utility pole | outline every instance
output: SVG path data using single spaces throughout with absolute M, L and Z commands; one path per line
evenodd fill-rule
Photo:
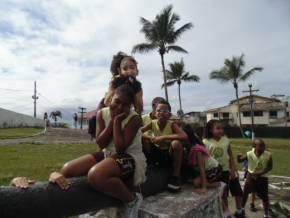
M 82 131 L 83 127 L 82 125 L 83 121 L 83 114 L 87 112 L 85 110 L 87 109 L 83 107 L 79 107 L 79 109 L 82 111 L 77 112 L 81 114 L 81 119 L 80 128 Z
M 36 118 L 36 108 L 37 98 L 38 100 L 36 85 L 36 81 L 34 81 L 34 96 L 33 94 L 32 98 L 34 101 L 34 118 Z
M 253 96 L 253 92 L 257 92 L 260 90 L 258 89 L 253 90 L 252 88 L 252 84 L 248 84 L 249 90 L 242 91 L 245 93 L 249 93 L 250 97 L 250 102 L 251 118 L 251 130 L 252 140 L 256 139 L 255 138 L 254 123 L 254 116 L 253 105 L 254 101 Z

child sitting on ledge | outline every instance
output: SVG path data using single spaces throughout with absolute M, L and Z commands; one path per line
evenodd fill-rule
M 183 158 L 183 148 L 182 141 L 187 140 L 187 136 L 185 132 L 175 123 L 169 120 L 171 116 L 171 108 L 170 104 L 166 101 L 159 101 L 157 104 L 156 111 L 155 115 L 157 119 L 153 120 L 142 128 L 143 136 L 143 143 L 147 149 L 149 161 L 155 164 L 167 165 L 171 163 L 173 158 L 173 173 L 171 177 L 168 182 L 168 187 L 169 191 L 180 191 L 180 174 L 181 166 Z M 150 135 L 146 134 L 147 131 L 151 131 Z
M 139 185 L 145 181 L 146 161 L 145 157 L 142 151 L 142 134 L 140 130 L 142 123 L 141 117 L 135 112 L 131 110 L 134 100 L 134 93 L 129 85 L 122 85 L 115 90 L 109 107 L 104 108 L 98 112 L 97 118 L 98 126 L 96 136 L 97 143 L 101 149 L 105 148 L 109 151 L 106 155 L 101 151 L 82 156 L 65 164 L 60 172 L 54 172 L 49 176 L 49 181 L 56 184 L 61 188 L 65 190 L 69 188 L 70 184 L 66 178 L 87 175 L 89 184 L 95 189 L 99 191 L 121 200 L 123 202 L 127 203 L 126 212 L 126 217 L 137 217 L 138 209 L 142 201 L 142 196 L 138 193 L 134 193 L 130 191 L 127 185 L 129 181 L 133 179 L 134 185 Z M 25 178 L 22 177 L 13 179 L 11 184 L 18 187 L 26 188 L 33 182 Z
M 218 161 L 213 158 L 209 153 L 207 149 L 198 138 L 194 132 L 193 128 L 188 124 L 183 126 L 183 130 L 187 133 L 189 143 L 191 147 L 189 151 L 188 159 L 187 164 L 190 170 L 198 172 L 198 176 L 194 177 L 193 182 L 194 186 L 197 187 L 196 191 L 202 194 L 207 194 L 207 188 L 221 187 L 221 191 L 225 187 L 225 183 L 221 182 L 220 181 L 222 174 L 222 169 L 221 165 L 219 165 Z

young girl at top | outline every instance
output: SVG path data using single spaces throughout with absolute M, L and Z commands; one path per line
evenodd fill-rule
M 188 137 L 188 140 L 190 147 L 187 163 L 189 170 L 199 172 L 199 175 L 194 178 L 193 181 L 194 186 L 198 188 L 196 191 L 202 194 L 207 194 L 207 188 L 220 187 L 223 189 L 225 184 L 220 182 L 220 180 L 222 173 L 222 169 L 221 165 L 219 165 L 218 161 L 213 158 L 209 153 L 207 148 L 203 145 L 201 141 L 198 137 L 194 132 L 193 128 L 188 124 L 187 124 L 182 127 Z
M 137 65 L 137 61 L 131 56 L 127 55 L 126 54 L 122 52 L 118 52 L 117 54 L 113 56 L 113 59 L 111 64 L 111 68 L 112 78 L 109 87 L 109 89 L 104 99 L 104 106 L 108 106 L 112 98 L 115 89 L 119 86 L 123 84 L 128 84 L 129 82 L 132 86 L 135 95 L 134 96 L 134 107 L 136 112 L 140 114 L 143 110 L 143 92 L 141 84 L 136 78 L 139 72 L 138 69 Z
M 223 123 L 218 120 L 210 120 L 206 125 L 205 129 L 203 142 L 209 151 L 209 154 L 219 162 L 223 169 L 221 181 L 227 184 L 226 190 L 223 197 L 223 201 L 224 215 L 226 217 L 231 217 L 228 207 L 228 203 L 227 199 L 228 195 L 228 188 L 232 194 L 235 198 L 237 211 L 235 213 L 235 217 L 240 218 L 245 216 L 244 208 L 242 208 L 242 201 L 243 193 L 240 185 L 239 180 L 238 174 L 231 147 L 229 139 L 225 136 L 224 131 Z
M 141 83 L 136 79 L 138 74 L 137 61 L 133 57 L 128 55 L 123 52 L 119 52 L 114 56 L 112 61 L 110 70 L 112 74 L 112 78 L 109 85 L 109 88 L 104 98 L 100 102 L 96 110 L 96 113 L 104 107 L 108 107 L 112 98 L 115 89 L 120 86 L 124 84 L 128 84 L 132 87 L 134 94 L 134 100 L 133 104 L 135 111 L 140 115 L 143 110 L 143 92 Z M 92 138 L 95 138 L 96 130 L 96 116 L 93 116 L 89 121 L 89 127 L 88 132 Z
M 63 189 L 68 189 L 70 185 L 66 178 L 87 175 L 89 184 L 95 189 L 99 191 L 121 200 L 127 204 L 126 217 L 137 217 L 138 209 L 142 201 L 142 196 L 138 193 L 133 193 L 128 189 L 127 185 L 132 179 L 135 186 L 145 182 L 146 160 L 142 150 L 142 141 L 141 143 L 142 134 L 140 129 L 142 122 L 140 115 L 130 109 L 134 101 L 134 93 L 129 85 L 122 85 L 115 90 L 109 106 L 104 108 L 98 112 L 97 119 L 98 125 L 96 139 L 100 148 L 105 148 L 111 153 L 105 154 L 101 151 L 82 156 L 69 162 L 64 165 L 60 172 L 53 172 L 50 176 L 49 181 L 56 184 Z M 12 180 L 12 185 L 25 188 L 28 187 L 30 181 L 26 179 L 26 183 L 22 178 Z

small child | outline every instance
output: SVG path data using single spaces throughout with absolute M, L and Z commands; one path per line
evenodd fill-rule
M 269 207 L 268 186 L 268 182 L 267 173 L 272 170 L 273 166 L 273 162 L 271 153 L 265 150 L 266 148 L 265 142 L 261 138 L 256 138 L 253 142 L 254 149 L 248 152 L 246 156 L 238 155 L 239 162 L 246 160 L 248 160 L 248 173 L 246 179 L 244 188 L 243 205 L 244 207 L 246 204 L 249 193 L 256 193 L 261 198 L 263 202 L 264 214 L 264 218 L 269 218 Z
M 191 147 L 189 152 L 188 159 L 187 163 L 190 170 L 195 170 L 199 172 L 198 176 L 194 178 L 193 182 L 194 186 L 199 188 L 195 190 L 202 194 L 207 194 L 207 188 L 215 187 L 219 187 L 224 188 L 224 183 L 219 182 L 222 174 L 222 168 L 217 161 L 211 156 L 210 156 L 208 151 L 194 132 L 193 128 L 187 124 L 183 126 L 183 130 L 187 133 L 189 143 Z
M 243 194 L 241 186 L 240 186 L 238 174 L 233 155 L 229 139 L 224 135 L 224 128 L 222 122 L 218 120 L 210 120 L 206 125 L 204 134 L 204 138 L 203 143 L 208 148 L 209 152 L 219 163 L 223 169 L 221 181 L 227 184 L 227 188 L 224 194 L 223 199 L 224 217 L 231 217 L 230 212 L 228 206 L 228 199 L 227 201 L 228 193 L 229 188 L 231 193 L 235 198 L 237 211 L 235 213 L 235 217 L 240 218 L 244 218 L 245 216 L 244 208 L 242 208 L 242 200 Z
M 109 87 L 109 89 L 104 98 L 101 99 L 96 110 L 97 115 L 98 111 L 105 107 L 108 107 L 112 98 L 115 89 L 121 85 L 125 84 L 129 84 L 133 88 L 134 94 L 134 101 L 133 105 L 136 112 L 140 114 L 143 110 L 143 92 L 141 83 L 136 79 L 138 74 L 137 61 L 133 57 L 128 55 L 123 52 L 119 52 L 115 55 L 114 55 L 111 63 L 111 67 L 110 72 L 111 70 L 112 78 Z M 96 138 L 96 124 L 97 126 L 96 118 L 95 114 L 89 121 L 89 125 L 88 132 L 92 138 Z
M 141 84 L 136 78 L 139 72 L 137 66 L 137 62 L 132 56 L 126 55 L 126 54 L 122 52 L 118 52 L 117 54 L 113 56 L 111 67 L 112 78 L 109 87 L 109 89 L 105 97 L 104 102 L 104 106 L 108 106 L 112 98 L 115 89 L 119 86 L 123 84 L 130 83 L 133 85 L 134 95 L 135 93 L 134 99 L 134 103 L 135 111 L 140 114 L 143 110 L 143 92 Z
M 252 192 L 250 195 L 250 211 L 255 212 L 257 212 L 257 209 L 255 205 L 256 194 Z M 243 180 L 247 180 L 246 179 L 248 172 L 248 161 L 246 158 L 242 163 L 244 173 Z M 238 163 L 239 161 L 239 160 L 238 158 Z M 237 157 L 239 158 L 239 156 Z
M 142 128 L 142 132 L 145 133 L 149 130 L 152 130 L 152 135 L 143 134 L 143 142 L 148 144 L 149 149 L 148 151 L 149 160 L 155 164 L 167 165 L 173 161 L 173 172 L 172 177 L 169 179 L 167 188 L 171 191 L 180 191 L 180 174 L 181 166 L 183 158 L 183 148 L 182 141 L 187 140 L 187 136 L 185 132 L 175 123 L 169 120 L 171 113 L 171 108 L 170 104 L 166 101 L 161 101 L 157 104 L 156 111 L 156 119 L 152 121 Z

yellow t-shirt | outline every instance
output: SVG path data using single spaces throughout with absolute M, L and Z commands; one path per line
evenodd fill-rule
M 144 126 L 145 126 L 150 123 L 151 123 L 153 119 L 151 117 L 151 113 L 152 112 L 148 113 L 142 116 L 143 127 Z M 149 136 L 152 136 L 152 132 L 153 131 L 149 130 L 144 133 L 145 134 Z
M 152 120 L 151 125 L 152 123 L 152 127 L 151 132 L 152 130 L 152 136 L 156 137 L 166 135 L 170 135 L 174 134 L 172 128 L 173 122 L 169 120 L 167 122 L 163 130 L 161 130 L 158 124 L 158 120 L 156 119 L 157 120 Z M 169 140 L 164 142 L 159 145 L 159 148 L 163 150 L 164 149 L 169 149 L 171 141 L 170 142 Z
M 212 138 L 210 139 L 203 139 L 203 142 L 204 144 L 207 148 L 208 149 L 211 156 L 218 161 L 218 162 L 222 167 L 224 171 L 228 171 L 229 169 L 229 161 L 228 148 L 230 144 L 230 142 L 228 138 L 224 136 L 219 140 L 218 141 Z
M 143 126 L 145 126 L 150 123 L 151 123 L 152 119 L 153 120 L 151 116 L 151 114 L 152 112 L 145 114 L 142 116 Z
M 263 171 L 266 168 L 271 157 L 271 153 L 267 151 L 264 151 L 260 157 L 257 157 L 255 153 L 255 149 L 250 150 L 252 151 L 247 152 L 248 166 L 248 170 L 250 173 L 254 173 Z M 266 174 L 262 176 L 266 176 L 268 174 Z

